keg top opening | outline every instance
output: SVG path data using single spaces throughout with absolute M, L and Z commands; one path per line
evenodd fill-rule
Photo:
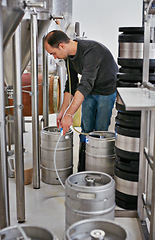
M 19 239 L 24 239 L 24 236 L 28 237 L 26 238 L 28 239 L 35 240 L 39 239 L 42 240 L 46 240 L 50 239 L 54 240 L 58 240 L 57 237 L 47 230 L 47 229 L 35 226 L 26 225 L 22 226 L 22 224 L 20 227 L 16 226 L 11 226 L 4 228 L 1 230 L 0 231 L 0 238 L 1 240 L 1 235 L 4 240 L 6 239 L 6 240 L 10 239 L 14 240 Z
M 77 222 L 70 226 L 66 232 L 66 240 L 81 240 L 79 239 L 85 240 L 89 240 L 87 239 L 94 240 L 96 239 L 101 240 L 107 239 L 112 240 L 126 240 L 127 238 L 127 234 L 125 230 L 120 226 L 117 224 L 113 222 L 108 220 L 94 219 L 87 219 Z
M 89 135 L 89 137 L 101 139 L 114 139 L 115 137 L 115 133 L 106 131 L 93 131 L 95 132 L 91 132 Z
M 105 235 L 105 231 L 99 229 L 95 229 L 90 232 L 90 237 L 91 235 L 92 240 L 104 240 Z
M 70 184 L 79 187 L 101 187 L 106 186 L 112 182 L 113 180 L 110 175 L 104 173 L 98 172 L 92 171 L 94 172 L 84 171 L 86 172 L 75 173 L 77 174 L 73 174 L 67 178 Z
M 61 131 L 61 129 L 59 129 L 55 126 L 50 126 L 43 128 L 42 132 L 43 131 L 48 132 L 48 134 L 52 133 L 50 134 L 56 133 L 60 133 Z M 65 134 L 69 133 L 73 132 L 72 131 L 70 128 L 69 131 Z

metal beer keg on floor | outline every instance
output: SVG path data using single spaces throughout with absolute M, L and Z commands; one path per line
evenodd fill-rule
M 72 129 L 68 131 L 65 136 L 61 136 L 61 138 L 60 139 L 61 132 L 56 128 L 58 127 L 45 127 L 41 132 L 41 163 L 42 181 L 49 184 L 60 184 L 59 180 L 57 176 L 55 168 L 54 161 L 55 160 L 57 171 L 61 180 L 64 183 L 67 177 L 72 174 L 73 170 L 73 134 Z M 54 155 L 55 149 L 56 149 L 56 159 L 54 159 Z M 59 139 L 60 137 L 59 145 L 58 143 L 57 150 L 56 147 L 57 143 Z
M 34 226 L 13 226 L 5 228 L 0 231 L 0 237 L 4 240 L 15 240 L 19 239 L 35 240 L 58 240 L 58 238 L 47 230 L 46 229 Z
M 114 223 L 114 222 L 102 220 L 100 219 L 88 219 L 86 220 L 80 221 L 74 224 L 69 227 L 65 234 L 64 240 L 102 240 L 106 239 L 111 240 L 126 240 L 127 238 L 127 233 L 122 227 L 117 224 Z
M 77 173 L 68 177 L 65 183 L 65 196 L 66 218 L 66 229 L 72 224 L 76 222 L 84 219 L 93 218 L 98 218 L 103 219 L 114 220 L 115 202 L 115 182 L 111 176 L 107 174 L 101 172 L 89 171 Z
M 114 175 L 114 171 L 115 155 L 114 151 L 115 143 L 115 133 L 106 131 L 96 131 L 91 133 L 87 136 L 86 151 L 86 171 L 97 171 L 104 172 L 112 176 Z

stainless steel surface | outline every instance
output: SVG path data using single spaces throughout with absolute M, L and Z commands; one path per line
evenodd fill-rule
M 2 7 L 2 11 L 3 27 L 3 48 L 4 50 L 10 38 L 14 32 L 21 20 L 24 15 L 24 11 L 22 9 L 15 7 L 17 8 Z
M 152 144 L 153 148 L 154 148 L 153 157 L 154 166 L 153 167 L 153 172 L 152 183 L 153 181 L 152 188 L 152 192 L 151 207 L 151 218 L 150 233 L 150 239 L 153 239 L 155 235 L 155 183 L 154 185 L 155 181 L 155 127 L 154 130 L 154 144 Z M 155 110 L 154 112 L 154 121 L 155 119 Z
M 65 0 L 67 1 L 61 0 L 53 0 L 53 15 L 56 16 L 64 16 L 64 19 L 60 21 L 62 22 L 60 23 L 62 31 L 65 31 L 66 32 L 69 27 L 70 23 L 71 25 L 72 19 L 72 0 Z
M 32 91 L 32 137 L 32 141 L 33 161 L 33 188 L 37 188 L 36 189 L 40 188 L 40 173 L 39 144 L 39 118 L 38 99 L 38 33 L 37 18 L 37 14 L 32 14 L 31 17 L 31 71 Z
M 57 69 L 58 75 L 60 78 L 60 91 L 61 89 L 60 94 L 60 108 L 63 102 L 64 96 L 64 91 L 66 79 L 66 68 L 64 60 L 59 60 L 59 62 L 57 64 Z
M 81 221 L 80 221 L 70 226 L 67 230 L 64 237 L 64 240 L 94 240 L 96 239 L 101 240 L 105 239 L 112 240 L 121 240 L 130 239 L 130 237 L 128 233 L 122 227 L 115 223 L 111 221 L 109 221 L 98 219 L 89 219 Z
M 86 171 L 97 171 L 104 172 L 111 175 L 112 176 L 114 175 L 114 171 L 115 155 L 114 151 L 115 141 L 115 133 L 110 132 L 106 131 L 96 131 L 92 133 L 91 133 L 87 136 L 86 149 L 85 153 L 86 155 Z M 101 138 L 97 138 L 98 135 Z
M 5 109 L 4 90 L 4 83 L 3 64 L 3 26 L 2 11 L 1 0 L 0 2 L 0 70 L 1 68 L 0 75 L 0 108 L 1 112 L 0 117 L 0 192 L 1 190 L 0 199 L 0 228 L 2 228 L 6 227 L 10 225 L 10 217 L 9 202 L 9 198 L 8 179 L 8 173 L 7 160 L 6 151 L 7 153 L 6 145 L 6 141 L 5 122 Z
M 15 146 L 15 160 L 16 180 L 16 196 L 17 202 L 16 206 L 17 210 L 17 221 L 20 222 L 24 222 L 25 220 L 25 205 L 24 174 L 24 165 L 23 144 L 23 120 L 22 107 L 23 109 L 22 100 L 22 87 L 21 66 L 21 28 L 20 24 L 17 29 L 13 38 L 14 39 L 15 57 L 15 72 L 14 93 L 14 100 L 15 110 L 14 108 L 15 126 L 16 137 Z
M 93 171 L 84 171 L 86 172 L 77 173 L 72 175 L 68 177 L 65 183 L 65 202 L 66 212 L 65 216 L 66 220 L 66 229 L 72 224 L 83 219 L 94 218 L 107 219 L 114 220 L 115 198 L 115 182 L 110 175 L 101 172 Z M 88 177 L 94 179 L 95 183 L 88 185 L 86 179 Z
M 141 134 L 140 143 L 140 153 L 139 170 L 139 180 L 138 197 L 138 214 L 141 221 L 144 221 L 145 219 L 144 210 L 142 200 L 142 195 L 144 191 L 145 187 L 145 178 L 147 162 L 146 163 L 145 157 L 143 153 L 144 147 L 146 146 L 147 142 L 147 128 L 146 126 L 148 115 L 147 111 L 142 111 L 141 116 L 141 131 L 140 136 Z
M 31 30 L 30 25 L 31 27 L 31 21 L 29 20 L 23 20 L 21 23 L 21 40 L 22 58 L 22 72 L 24 71 L 26 67 L 30 60 L 31 53 Z M 5 80 L 7 84 L 7 85 L 12 86 L 13 78 L 13 74 L 14 70 L 13 65 L 13 60 L 12 39 L 10 39 L 4 52 L 4 66 Z M 38 43 L 39 45 L 41 41 L 44 34 L 47 30 L 50 24 L 50 20 L 46 20 L 42 21 L 43 20 L 37 20 L 38 32 Z
M 44 41 L 44 37 L 42 43 L 42 47 L 43 63 L 43 78 L 42 82 L 43 86 L 43 107 L 44 105 L 43 110 L 43 127 L 45 127 L 49 125 L 48 109 L 48 105 L 47 103 L 49 102 L 48 85 L 48 54 L 46 50 L 45 52 Z
M 149 110 L 153 109 L 155 106 L 155 92 L 153 91 L 151 91 L 145 88 L 118 88 L 117 90 L 121 99 L 123 102 L 125 106 L 126 110 Z
M 26 1 L 25 4 L 26 5 L 24 19 L 31 19 L 31 13 L 32 15 L 35 11 L 37 14 L 37 19 L 44 20 L 50 19 L 50 18 L 52 14 L 52 6 L 53 0 L 29 0 L 31 1 Z M 19 0 L 18 3 L 19 1 L 19 6 L 23 7 L 23 0 Z M 10 1 L 12 0 L 8 0 Z
M 155 87 L 154 84 L 153 84 L 149 82 L 143 82 L 143 86 L 147 88 L 147 89 L 151 91 L 155 91 Z
M 30 53 L 31 49 L 30 45 L 31 39 L 31 34 L 30 27 L 31 21 L 29 20 L 23 20 L 22 23 L 22 40 L 21 38 L 22 46 L 22 73 L 29 62 L 30 60 Z M 48 29 L 51 23 L 52 22 L 48 19 L 49 20 L 37 20 L 38 36 L 38 46 L 41 43 L 42 39 L 42 38 Z
M 49 184 L 60 184 L 60 183 L 55 170 L 54 159 L 54 153 L 56 145 L 61 133 L 60 132 L 56 127 L 45 127 L 41 132 L 41 163 L 42 181 Z M 70 130 L 66 135 L 66 137 L 62 136 L 56 150 L 56 160 L 55 158 L 57 170 L 61 180 L 64 183 L 68 176 L 72 174 L 73 170 L 73 132 Z
M 153 171 L 153 160 L 152 155 L 151 157 L 148 153 L 148 148 L 144 147 L 144 154 L 147 160 L 149 165 Z
M 150 167 L 148 163 L 147 162 L 146 173 L 146 185 L 145 189 L 146 197 L 146 202 L 149 209 L 151 205 L 152 191 L 152 173 L 153 173 L 151 168 Z M 147 126 L 146 124 L 147 132 L 147 141 L 146 146 L 149 150 L 149 155 L 150 153 L 150 147 L 152 144 L 154 138 L 150 138 L 152 137 L 151 132 L 152 130 L 154 133 L 155 125 L 155 119 L 152 120 L 154 120 L 153 122 L 153 126 L 150 125 L 152 125 L 151 122 L 152 118 L 151 115 L 151 111 L 148 111 Z M 143 152 L 144 154 L 144 150 L 143 148 Z
M 53 107 L 54 113 L 60 112 L 59 111 L 59 103 L 58 105 L 59 99 L 59 95 L 58 91 L 59 87 L 59 76 L 54 76 L 53 85 Z
M 143 58 L 144 56 L 143 63 L 143 68 L 142 83 L 150 81 L 149 80 L 149 59 L 151 59 L 150 48 L 150 21 L 149 18 L 147 22 L 146 20 L 144 23 L 144 44 L 145 42 L 144 47 L 144 54 Z
M 116 190 L 122 193 L 134 196 L 137 196 L 138 194 L 138 182 L 128 181 L 120 178 L 115 175 L 114 177 L 116 184 Z
M 119 57 L 124 58 L 138 59 L 142 59 L 143 57 L 143 43 L 125 42 L 120 42 L 119 45 Z
M 39 227 L 35 226 L 30 226 L 27 225 L 23 226 L 13 226 L 6 228 L 2 229 L 0 232 L 0 236 L 1 236 L 3 240 L 15 240 L 19 239 L 32 240 L 58 240 L 58 239 L 55 234 L 54 234 L 50 232 L 44 228 Z
M 115 209 L 115 218 L 118 217 L 133 218 L 138 218 L 138 215 L 136 210 L 123 210 L 122 212 L 122 209 Z
M 37 18 L 38 36 L 38 43 L 39 45 L 42 39 L 42 38 L 48 29 L 51 23 L 50 16 L 52 12 L 52 0 L 47 0 L 46 3 L 46 9 L 38 8 L 29 9 L 27 8 L 26 7 L 25 12 L 21 25 L 21 39 L 22 59 L 22 72 L 24 71 L 26 67 L 30 60 L 31 53 L 31 23 L 30 14 L 35 12 L 36 10 L 37 14 Z M 13 74 L 14 70 L 13 65 L 13 60 L 12 46 L 11 39 L 10 39 L 4 52 L 4 70 L 5 80 L 7 84 L 7 85 L 12 86 L 13 78 Z M 12 0 L 10 0 L 9 2 L 10 6 L 12 4 Z M 39 2 L 34 0 L 30 2 Z M 42 3 L 44 1 L 38 1 Z
M 125 43 L 123 42 L 119 44 L 119 56 L 120 58 L 131 59 L 143 59 L 143 55 L 145 52 L 143 53 L 144 44 L 142 43 L 137 43 L 127 42 Z M 149 43 L 149 45 L 148 43 L 149 49 L 147 49 L 148 52 L 146 53 L 149 53 L 149 58 L 151 59 L 155 59 L 155 51 L 153 43 Z
M 117 133 L 116 134 L 115 146 L 120 149 L 126 151 L 130 152 L 134 152 L 139 153 L 139 138 L 134 137 L 130 137 L 123 135 L 121 135 Z
M 151 174 L 151 167 L 148 172 L 148 164 L 145 158 L 144 153 L 144 148 L 147 147 L 149 151 L 149 154 L 154 156 L 155 128 L 155 98 L 154 91 L 150 91 L 146 89 L 137 89 L 136 91 L 133 89 L 128 89 L 128 93 L 123 89 L 118 89 L 119 94 L 121 98 L 124 103 L 127 110 L 142 110 L 141 120 L 140 147 L 140 159 L 139 174 L 138 197 L 138 214 L 142 224 L 147 225 L 148 230 L 148 234 L 146 234 L 146 239 L 153 240 L 155 232 L 154 223 L 154 208 L 155 204 L 154 193 L 154 170 Z M 151 208 L 151 221 L 148 220 L 147 215 L 147 210 Z M 145 207 L 142 201 L 142 196 L 145 196 Z M 150 199 L 150 195 L 153 197 Z M 153 178 L 152 176 L 153 173 Z M 144 234 L 144 229 L 143 232 Z

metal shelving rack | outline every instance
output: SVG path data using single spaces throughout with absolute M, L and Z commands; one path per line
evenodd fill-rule
M 144 8 L 144 44 L 143 67 L 143 81 L 142 85 L 138 88 L 118 88 L 118 93 L 121 99 L 124 104 L 127 111 L 141 111 L 141 123 L 140 146 L 140 161 L 139 172 L 138 195 L 138 205 L 137 216 L 139 223 L 140 228 L 142 235 L 142 239 L 149 240 L 155 240 L 155 86 L 149 82 L 149 70 L 150 58 L 149 60 L 150 45 L 155 49 L 155 41 L 154 37 L 155 21 L 154 17 L 155 15 L 155 1 L 151 0 L 149 1 L 144 1 L 146 5 L 146 8 Z

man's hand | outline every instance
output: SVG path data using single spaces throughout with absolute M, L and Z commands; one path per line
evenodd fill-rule
M 61 125 L 61 121 L 63 116 L 63 112 L 61 110 L 57 117 L 57 128 L 59 129 Z
M 69 115 L 65 114 L 65 115 L 61 121 L 61 126 L 63 129 L 63 134 L 65 137 L 66 132 L 68 132 L 70 127 L 73 123 L 73 117 Z

